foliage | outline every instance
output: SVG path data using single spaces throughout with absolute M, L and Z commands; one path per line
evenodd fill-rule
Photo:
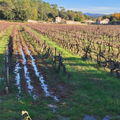
M 110 18 L 109 15 L 104 15 L 103 14 L 102 19 L 104 19 L 108 18 L 109 19 Z
M 86 20 L 85 19 L 84 15 L 82 15 L 81 20 L 82 21 Z
M 113 19 L 113 15 L 111 15 L 109 19 L 111 22 Z
M 77 21 L 81 21 L 81 17 L 78 15 L 77 14 L 74 20 Z
M 119 20 L 120 15 L 118 15 L 120 14 L 115 12 L 113 15 L 114 19 Z
M 28 19 L 37 20 L 41 20 L 48 21 L 49 18 L 55 19 L 55 17 L 59 16 L 63 19 L 72 20 L 76 17 L 76 15 L 80 16 L 83 21 L 84 19 L 83 15 L 81 11 L 76 11 L 68 10 L 66 11 L 64 7 L 59 7 L 59 9 L 57 4 L 51 4 L 51 5 L 48 3 L 41 0 L 8 0 L 10 1 L 6 0 L 1 0 L 0 3 L 0 19 L 8 20 L 13 21 L 19 21 L 17 20 L 23 21 L 27 21 Z M 90 16 L 85 16 L 88 17 Z

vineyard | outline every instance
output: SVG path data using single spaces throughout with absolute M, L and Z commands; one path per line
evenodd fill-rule
M 120 119 L 119 114 L 120 116 L 120 86 L 119 88 L 120 82 L 120 26 L 100 25 L 102 26 L 94 25 L 82 26 L 66 25 L 44 24 L 30 24 L 8 23 L 4 22 L 0 24 L 0 66 L 1 64 L 0 71 L 0 118 L 14 120 L 28 119 L 37 120 L 80 120 L 84 119 L 85 120 L 89 119 L 96 120 L 101 119 L 105 120 L 114 119 Z
M 84 28 L 83 26 L 79 27 L 73 26 L 55 26 L 51 25 L 47 26 L 43 25 L 40 26 L 30 25 L 29 24 L 26 26 L 30 27 L 40 33 L 44 35 L 47 35 L 50 39 L 58 44 L 65 49 L 67 49 L 78 55 L 84 59 L 90 58 L 91 60 L 96 58 L 97 62 L 99 65 L 99 66 L 103 65 L 106 69 L 109 65 L 109 67 L 111 70 L 111 75 L 115 69 L 118 77 L 119 77 L 119 65 L 118 60 L 119 62 L 120 48 L 119 42 L 120 40 L 120 31 L 118 26 L 116 29 L 116 26 L 101 26 L 103 27 L 96 26 L 92 26 Z M 116 70 L 117 68 L 118 70 Z

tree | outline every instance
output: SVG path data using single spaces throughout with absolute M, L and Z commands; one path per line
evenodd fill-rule
M 85 19 L 90 19 L 90 17 L 85 14 L 84 15 Z
M 33 9 L 32 14 L 33 14 L 33 18 L 31 19 L 36 20 L 38 19 L 38 14 L 37 16 L 38 13 L 36 9 Z
M 66 12 L 59 11 L 59 16 L 63 19 L 67 18 L 67 14 L 64 13 Z
M 74 20 L 77 21 L 81 21 L 81 17 L 77 14 Z
M 78 11 L 77 14 L 81 17 L 83 15 L 81 11 Z
M 100 17 L 99 16 L 98 21 L 101 21 L 102 19 L 102 17 Z
M 95 20 L 91 15 L 90 20 Z
M 68 14 L 69 21 L 70 20 L 74 20 L 74 16 L 72 14 Z
M 117 21 L 114 17 L 112 20 L 113 21 Z
M 74 17 L 74 11 L 70 10 L 67 10 L 66 13 L 67 17 L 65 17 L 69 20 L 74 20 L 75 15 Z
M 108 18 L 109 20 L 110 16 L 108 15 L 104 15 L 103 14 L 102 19 L 104 19 Z
M 82 21 L 86 20 L 85 19 L 84 15 L 82 15 L 81 20 Z
M 1 2 L 0 8 L 2 15 L 2 17 L 6 18 L 8 20 L 16 18 L 15 17 L 15 15 L 12 10 L 15 8 L 15 7 L 12 2 L 11 0 L 7 1 L 9 0 L 4 0 L 2 1 Z
M 64 7 L 60 7 L 61 10 L 59 12 L 59 16 L 63 19 L 67 18 L 68 17 L 65 11 L 65 8 Z
M 113 19 L 113 15 L 111 15 L 109 19 L 111 22 Z
M 120 14 L 115 12 L 113 15 L 114 19 L 119 20 L 120 15 L 118 15 Z

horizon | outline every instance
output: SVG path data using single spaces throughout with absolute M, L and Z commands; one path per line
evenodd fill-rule
M 115 1 L 107 0 L 109 1 L 100 0 L 102 1 L 97 1 L 97 2 L 94 0 L 89 1 L 89 0 L 84 1 L 80 0 L 72 1 L 74 0 L 63 0 L 59 1 L 51 0 L 44 0 L 42 1 L 49 2 L 51 4 L 57 4 L 59 8 L 60 7 L 64 7 L 66 10 L 81 11 L 83 13 L 87 13 L 102 14 L 114 14 L 116 11 L 116 13 L 120 13 L 120 6 L 119 8 L 120 1 L 116 0 Z

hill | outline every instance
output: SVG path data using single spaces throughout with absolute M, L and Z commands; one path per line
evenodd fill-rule
M 82 13 L 85 14 L 88 16 L 92 16 L 93 18 L 97 18 L 102 16 L 106 14 L 93 13 Z

